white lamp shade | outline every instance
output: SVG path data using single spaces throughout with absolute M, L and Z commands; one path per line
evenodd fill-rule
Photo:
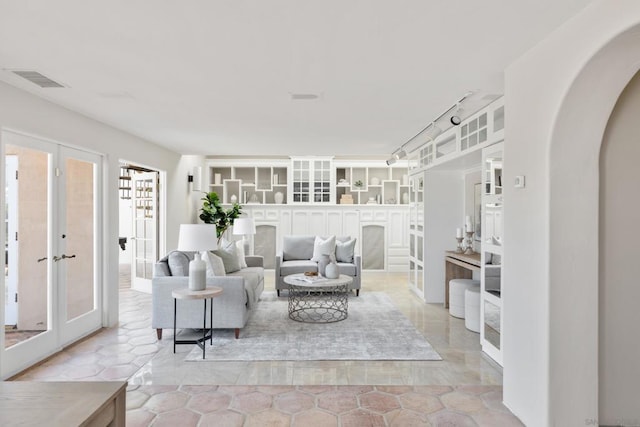
M 181 224 L 180 227 L 178 247 L 177 249 L 181 251 L 205 251 L 212 250 L 217 248 L 217 238 L 215 225 L 211 224 Z
M 256 234 L 256 229 L 255 224 L 252 218 L 238 218 L 234 220 L 233 231 L 233 235 L 252 235 Z

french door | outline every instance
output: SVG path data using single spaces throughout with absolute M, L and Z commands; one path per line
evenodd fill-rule
M 12 299 L 15 312 L 14 318 L 5 318 L 0 351 L 0 372 L 4 378 L 29 366 L 85 335 L 101 327 L 102 311 L 101 260 L 101 156 L 35 138 L 10 132 L 2 132 L 2 138 L 5 167 L 11 166 L 15 171 L 13 175 L 6 174 L 5 191 L 3 195 L 5 210 L 14 214 L 4 214 L 8 224 L 3 235 L 6 250 L 3 302 Z
M 139 172 L 135 171 L 131 174 L 132 192 L 132 220 L 133 230 L 132 247 L 133 259 L 131 271 L 132 281 L 132 288 L 144 292 L 151 293 L 151 281 L 153 274 L 153 265 L 158 259 L 158 202 L 157 198 L 158 188 L 158 172 Z

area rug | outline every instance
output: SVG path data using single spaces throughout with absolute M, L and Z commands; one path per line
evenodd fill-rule
M 214 330 L 213 347 L 207 342 L 205 361 L 273 361 L 344 360 L 443 360 L 440 356 L 402 313 L 395 308 L 386 294 L 379 292 L 362 292 L 359 297 L 349 297 L 348 318 L 339 322 L 324 324 L 303 323 L 290 320 L 288 316 L 288 301 L 286 297 L 278 298 L 274 292 L 265 292 L 245 327 L 241 331 L 239 340 L 234 339 L 234 330 Z M 195 347 L 187 356 L 186 361 L 203 361 L 201 348 Z

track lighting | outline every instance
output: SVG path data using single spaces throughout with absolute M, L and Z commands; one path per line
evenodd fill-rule
M 440 123 L 442 125 L 445 120 L 444 118 L 453 111 L 453 115 L 449 116 L 449 122 L 454 126 L 460 125 L 462 121 L 462 115 L 460 114 L 463 110 L 462 103 L 475 92 L 467 92 L 452 105 L 443 112 L 424 128 L 419 132 L 408 140 L 392 153 L 392 158 L 386 161 L 387 165 L 391 165 L 400 159 L 406 157 L 407 152 L 412 152 L 419 146 L 436 139 L 443 131 L 436 123 Z M 426 136 L 426 142 L 424 139 Z
M 455 114 L 450 117 L 450 121 L 452 125 L 456 126 L 460 125 L 461 121 L 460 113 L 462 110 L 460 103 L 457 103 L 455 112 L 453 113 Z

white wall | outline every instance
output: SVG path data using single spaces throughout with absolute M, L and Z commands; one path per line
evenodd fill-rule
M 179 175 L 183 172 L 179 155 L 166 149 L 83 116 L 0 82 L 0 127 L 40 137 L 76 147 L 100 153 L 105 156 L 105 189 L 106 203 L 104 207 L 104 218 L 109 219 L 104 223 L 106 264 L 104 270 L 106 293 L 106 299 L 109 309 L 105 316 L 105 325 L 113 325 L 117 322 L 118 308 L 118 268 L 119 248 L 118 243 L 119 196 L 118 191 L 119 159 L 123 158 L 161 170 L 166 172 L 168 182 L 178 181 L 186 183 L 186 173 L 184 180 L 178 180 Z M 167 247 L 174 247 L 177 243 L 177 224 L 190 220 L 186 203 L 173 203 L 167 213 Z M 183 200 L 185 196 L 185 188 L 170 183 L 167 196 L 168 200 Z
M 640 342 L 636 331 L 640 323 L 640 287 L 637 266 L 637 246 L 640 239 L 640 200 L 637 196 L 640 185 L 640 176 L 637 172 L 640 153 L 639 135 L 640 129 L 640 74 L 636 74 L 622 94 L 610 118 L 603 141 L 600 162 L 600 267 L 599 276 L 600 288 L 599 315 L 600 321 L 599 336 L 599 421 L 603 425 L 640 424 L 640 412 L 638 387 L 640 383 Z
M 505 131 L 504 216 L 504 402 L 526 425 L 584 425 L 588 420 L 598 420 L 598 316 L 598 158 L 604 128 L 617 97 L 640 64 L 640 41 L 636 33 L 624 31 L 640 23 L 640 2 L 629 0 L 608 1 L 596 0 L 583 11 L 510 66 L 505 72 L 506 127 Z M 516 175 L 526 175 L 526 189 L 516 189 L 511 185 Z
M 445 251 L 455 249 L 457 242 L 455 238 L 456 228 L 464 225 L 464 176 L 462 172 L 444 172 L 429 170 L 425 173 L 424 186 L 424 252 L 425 302 L 430 303 L 444 303 L 445 295 L 445 265 L 444 261 Z

